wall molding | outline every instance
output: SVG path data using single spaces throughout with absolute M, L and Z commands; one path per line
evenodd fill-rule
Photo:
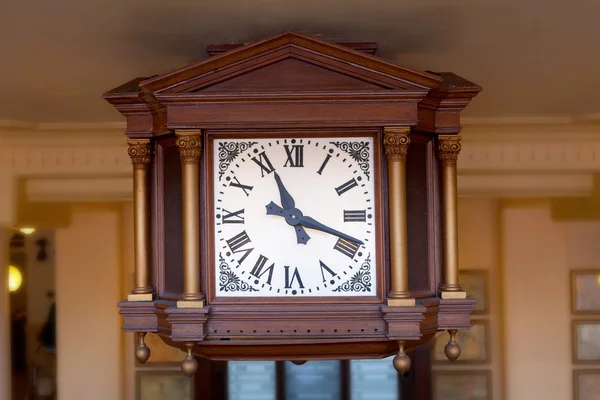
M 458 163 L 459 177 L 459 194 L 465 196 L 522 197 L 540 197 L 589 196 L 594 189 L 594 174 L 600 173 L 600 113 L 581 116 L 485 118 L 463 118 L 463 148 Z M 35 123 L 19 121 L 0 120 L 0 164 L 5 190 L 1 197 L 13 198 L 14 182 L 25 181 L 27 201 L 68 201 L 68 194 L 83 201 L 129 201 L 132 169 L 127 150 L 124 122 L 80 123 Z M 0 224 L 14 216 L 14 210 L 0 210 Z M 17 202 L 0 199 L 0 203 L 13 204 Z

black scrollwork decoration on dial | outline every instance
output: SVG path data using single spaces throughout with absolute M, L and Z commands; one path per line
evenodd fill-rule
M 247 283 L 241 280 L 231 269 L 228 264 L 219 252 L 219 267 L 220 275 L 219 273 L 220 290 L 224 292 L 247 292 L 258 291 L 254 288 Z
M 219 157 L 219 182 L 222 177 L 227 171 L 231 163 L 241 154 L 246 151 L 258 142 L 220 142 L 218 147 Z
M 371 273 L 370 275 L 371 264 L 370 253 L 366 258 L 361 265 L 359 270 L 347 281 L 343 283 L 332 291 L 337 292 L 371 292 Z
M 330 143 L 351 156 L 356 162 L 368 180 L 370 180 L 369 159 L 370 151 L 369 146 L 369 142 L 364 141 L 360 141 L 348 142 L 336 141 L 338 142 L 330 142 Z

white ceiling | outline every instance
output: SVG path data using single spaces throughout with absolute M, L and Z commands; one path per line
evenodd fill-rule
M 575 115 L 600 112 L 600 0 L 412 0 L 228 0 L 224 1 L 162 0 L 25 0 L 5 2 L 0 8 L 0 119 L 46 122 L 70 121 L 75 122 L 115 121 L 123 118 L 101 98 L 102 93 L 135 77 L 163 73 L 206 58 L 205 45 L 251 41 L 289 30 L 321 35 L 324 39 L 378 41 L 380 45 L 379 55 L 405 66 L 421 70 L 452 71 L 482 86 L 484 90 L 467 109 L 465 115 L 472 117 Z

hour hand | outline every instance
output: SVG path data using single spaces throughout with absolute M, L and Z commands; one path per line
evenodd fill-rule
M 327 226 L 319 222 L 308 216 L 302 216 L 299 220 L 300 224 L 306 228 L 318 230 L 327 233 L 337 236 L 340 238 L 362 245 L 363 242 L 351 236 L 345 234 L 341 232 Z
M 287 223 L 293 227 L 296 233 L 297 239 L 297 244 L 306 244 L 310 238 L 310 237 L 299 223 L 297 218 L 292 218 L 292 213 L 298 210 L 286 210 L 271 201 L 270 203 L 266 205 L 266 211 L 267 215 L 275 215 L 280 216 L 285 218 Z
M 295 202 L 293 198 L 287 190 L 283 184 L 279 175 L 275 171 L 274 175 L 279 191 L 281 199 L 281 203 L 284 209 L 289 210 L 295 208 Z

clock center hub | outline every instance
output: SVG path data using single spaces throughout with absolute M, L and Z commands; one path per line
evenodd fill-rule
M 295 208 L 288 210 L 284 210 L 283 213 L 286 221 L 290 226 L 294 226 L 300 224 L 300 220 L 303 216 L 302 212 L 299 210 Z

